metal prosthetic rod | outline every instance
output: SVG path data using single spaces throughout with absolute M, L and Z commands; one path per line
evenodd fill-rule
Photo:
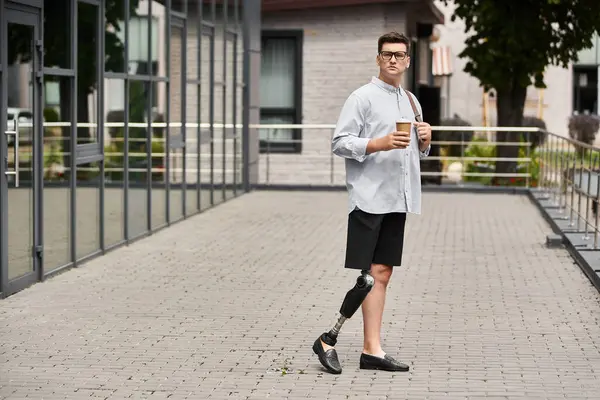
M 340 309 L 340 316 L 334 327 L 329 332 L 322 334 L 321 338 L 323 342 L 330 346 L 334 346 L 337 342 L 337 338 L 342 326 L 347 319 L 351 318 L 361 305 L 373 286 L 374 282 L 374 278 L 370 275 L 368 271 L 362 271 L 360 276 L 357 279 L 355 286 L 347 292 Z

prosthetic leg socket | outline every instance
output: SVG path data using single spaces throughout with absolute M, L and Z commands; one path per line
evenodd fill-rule
M 363 270 L 358 278 L 354 287 L 348 291 L 340 308 L 340 316 L 334 327 L 328 332 L 321 334 L 321 340 L 326 344 L 333 347 L 337 342 L 337 338 L 342 326 L 346 320 L 351 318 L 358 309 L 374 285 L 374 278 L 370 275 L 368 271 Z

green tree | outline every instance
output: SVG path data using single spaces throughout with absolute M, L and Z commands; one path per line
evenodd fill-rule
M 465 23 L 465 33 L 469 34 L 464 49 L 458 56 L 468 59 L 464 71 L 479 79 L 484 90 L 496 89 L 497 96 L 498 126 L 522 126 L 527 89 L 532 83 L 538 88 L 545 88 L 544 75 L 547 66 L 552 65 L 567 67 L 570 62 L 576 61 L 578 52 L 585 48 L 591 48 L 594 33 L 600 31 L 600 2 L 596 0 L 442 0 L 444 4 L 454 3 L 455 7 L 451 20 L 462 19 Z M 517 157 L 519 149 L 513 146 L 498 146 L 497 157 Z M 516 162 L 497 162 L 496 172 L 515 172 Z M 499 135 L 499 141 L 519 141 L 520 134 L 512 133 Z
M 78 42 L 77 51 L 77 122 L 88 122 L 89 111 L 87 97 L 98 88 L 97 63 L 102 63 L 105 70 L 122 72 L 126 70 L 124 63 L 124 43 L 119 37 L 124 29 L 125 11 L 126 0 L 105 0 L 104 28 L 99 31 L 104 35 L 105 56 L 97 60 L 96 51 L 98 45 L 97 28 L 97 20 L 99 8 L 83 3 L 78 7 L 77 26 L 72 26 L 69 14 L 69 1 L 44 0 L 44 65 L 68 68 L 71 64 L 71 47 L 69 39 L 72 30 L 76 29 Z M 31 59 L 31 36 L 26 34 L 22 28 L 9 29 L 9 38 L 11 51 L 8 55 L 9 63 L 28 63 Z M 47 76 L 46 81 L 60 81 L 59 91 L 60 95 L 60 115 L 62 120 L 70 118 L 71 112 L 70 84 L 68 80 Z M 139 0 L 128 0 L 130 16 L 136 15 Z M 88 128 L 80 128 L 77 133 L 77 137 L 84 140 L 90 136 Z M 62 152 L 69 153 L 70 141 L 67 139 L 62 142 Z M 70 164 L 70 158 L 65 155 L 64 164 Z M 68 127 L 61 136 L 68 137 Z

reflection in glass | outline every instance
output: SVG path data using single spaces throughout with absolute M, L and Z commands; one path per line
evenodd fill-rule
M 188 1 L 182 0 L 172 0 L 171 3 L 171 10 L 183 13 L 186 11 L 186 4 L 189 8 L 189 5 L 187 5 Z M 156 1 L 153 3 L 157 3 Z M 234 1 L 232 0 L 231 0 L 229 1 Z
M 235 93 L 236 89 L 234 85 L 236 72 L 234 60 L 235 52 L 235 40 L 228 40 L 227 44 L 226 61 L 226 105 L 227 105 L 225 118 L 227 126 L 225 132 L 224 146 L 225 162 L 225 174 L 224 178 L 225 186 L 225 195 L 226 199 L 233 197 L 233 191 L 235 171 L 235 162 L 237 162 L 236 156 L 234 135 L 235 131 L 234 126 L 236 119 L 237 110 L 235 108 Z
M 161 39 L 166 37 L 167 19 L 167 13 L 164 5 L 165 1 L 163 0 L 160 1 L 154 0 L 151 5 L 152 9 L 151 28 L 150 61 L 151 68 L 147 68 L 150 75 L 167 76 L 167 69 L 166 71 L 168 57 L 165 56 L 167 51 L 165 40 Z M 142 42 L 147 48 L 147 39 Z M 149 34 L 145 33 L 142 37 L 147 38 Z M 179 2 L 179 0 L 177 0 L 172 3 Z
M 199 97 L 198 93 L 199 89 L 197 84 L 188 84 L 186 93 L 187 97 L 186 112 L 186 143 L 185 150 L 186 170 L 185 174 L 186 186 L 186 215 L 194 214 L 198 209 L 198 189 L 199 173 L 198 158 L 197 154 L 198 150 L 198 103 Z
M 61 68 L 67 69 L 71 67 L 71 62 L 70 51 L 71 47 L 70 34 L 71 35 L 69 14 L 70 2 L 66 1 L 45 0 L 44 17 L 43 27 L 44 31 L 44 67 Z
M 225 142 L 225 132 L 223 127 L 225 122 L 226 113 L 230 111 L 225 109 L 224 101 L 226 101 L 224 85 L 226 85 L 224 73 L 224 37 L 219 25 L 215 38 L 214 59 L 210 61 L 214 63 L 215 78 L 214 99 L 214 104 L 215 116 L 214 121 L 215 125 L 212 140 L 212 180 L 214 183 L 214 189 L 212 195 L 213 204 L 219 204 L 224 200 L 223 191 L 225 160 L 224 146 Z
M 82 164 L 77 166 L 76 197 L 76 257 L 80 259 L 97 251 L 100 247 L 100 239 L 99 235 L 100 221 L 100 192 L 101 178 L 99 161 L 87 164 Z
M 155 85 L 157 93 L 158 102 L 155 108 L 156 110 L 153 116 L 152 129 L 152 229 L 160 227 L 167 223 L 166 188 L 166 164 L 167 160 L 166 145 L 166 82 L 160 82 Z
M 129 170 L 128 207 L 129 237 L 133 238 L 148 231 L 148 153 L 147 143 L 148 131 L 148 113 L 150 97 L 150 82 L 131 80 L 129 84 L 129 142 L 128 146 L 129 156 L 128 166 Z
M 77 15 L 78 20 L 77 31 L 78 38 L 77 43 L 77 120 L 78 124 L 77 129 L 77 144 L 81 144 L 97 142 L 98 100 L 98 92 L 96 88 L 98 83 L 97 64 L 97 50 L 100 43 L 97 33 L 98 7 L 87 3 L 78 2 Z
M 70 236 L 71 207 L 70 198 L 70 141 L 72 126 L 71 120 L 70 77 L 54 76 L 46 75 L 44 81 L 45 87 L 44 94 L 43 167 L 44 193 L 43 200 L 44 220 L 43 224 L 44 244 L 44 269 L 49 271 L 67 264 L 71 261 Z
M 105 124 L 104 142 L 105 166 L 105 191 L 104 210 L 105 226 L 104 232 L 105 238 L 105 245 L 109 247 L 124 240 L 124 174 L 125 162 L 124 157 L 125 119 L 125 81 L 118 79 L 107 79 L 104 84 L 105 92 L 104 116 Z
M 210 77 L 212 65 L 211 46 L 212 39 L 210 36 L 202 35 L 200 40 L 201 62 L 199 74 L 201 82 L 200 95 L 200 103 L 202 106 L 200 110 L 200 120 L 202 124 L 200 134 L 200 157 L 199 161 L 200 169 L 201 195 L 201 209 L 203 210 L 212 206 L 211 193 L 211 168 L 212 164 L 211 159 L 211 152 L 212 146 L 210 124 L 212 123 L 210 111 L 212 103 L 214 100 L 210 83 Z
M 169 152 L 170 160 L 170 221 L 173 222 L 183 217 L 183 187 L 185 175 L 183 153 L 182 147 L 183 141 L 183 106 L 182 101 L 184 98 L 184 83 L 182 75 L 182 64 L 185 63 L 183 49 L 185 45 L 182 28 L 176 26 L 172 26 L 171 47 L 171 54 L 170 58 L 171 62 L 170 93 L 170 117 L 169 138 L 171 148 Z
M 116 72 L 126 72 L 125 65 L 125 8 L 128 2 L 120 1 L 109 1 L 105 3 L 105 19 L 106 25 L 105 34 L 105 71 Z
M 8 102 L 7 127 L 11 134 L 6 135 L 7 141 L 6 170 L 15 172 L 18 176 L 18 186 L 15 174 L 7 176 L 8 191 L 8 280 L 24 276 L 33 270 L 32 250 L 33 244 L 33 182 L 33 158 L 34 132 L 33 125 L 34 105 L 32 101 L 34 94 L 33 88 L 30 82 L 34 80 L 30 56 L 33 51 L 33 27 L 8 23 L 8 61 L 7 98 Z
M 241 126 L 243 119 L 243 80 L 243 41 L 241 37 L 238 37 L 237 44 L 238 49 L 237 54 L 236 66 L 237 72 L 237 84 L 236 88 L 237 92 L 237 124 Z M 237 194 L 239 195 L 243 190 L 243 161 L 242 156 L 243 142 L 242 127 L 236 129 L 235 145 L 236 151 L 236 172 Z

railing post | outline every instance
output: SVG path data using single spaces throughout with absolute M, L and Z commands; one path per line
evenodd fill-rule
M 598 249 L 598 219 L 600 216 L 600 210 L 596 207 L 596 222 L 594 225 L 594 249 Z M 599 197 L 600 199 L 600 178 L 596 183 L 596 200 L 597 202 Z M 597 207 L 600 205 L 596 204 Z
M 588 235 L 589 211 L 590 207 L 591 187 L 591 179 L 592 177 L 591 172 L 593 163 L 593 159 L 592 157 L 593 153 L 591 149 L 590 150 L 590 157 L 589 170 L 587 171 L 588 175 L 588 187 L 586 193 L 586 207 L 585 228 L 585 233 L 583 239 L 584 240 L 589 240 L 590 238 Z
M 570 209 L 569 226 L 574 226 L 573 218 L 574 206 L 574 193 L 573 186 L 571 186 L 571 199 L 569 207 Z M 576 161 L 577 157 L 576 154 L 573 158 L 573 182 L 571 183 L 574 183 L 575 173 Z M 565 187 L 568 188 L 570 179 L 569 178 L 569 173 L 567 173 L 566 182 L 566 183 Z M 577 151 L 575 145 L 574 148 L 575 152 Z M 567 203 L 567 202 L 566 198 L 565 201 L 565 207 Z M 570 155 L 570 150 L 569 153 Z
M 527 164 L 526 188 L 529 188 L 530 179 L 531 171 L 531 164 L 532 160 L 531 153 L 531 132 L 528 131 L 526 136 L 527 140 L 527 151 L 526 149 L 528 159 Z
M 553 165 L 553 171 L 552 176 L 556 186 L 552 191 L 553 193 L 554 205 L 559 207 L 559 213 L 562 213 L 561 202 L 562 197 L 560 192 L 562 188 L 562 181 L 558 172 L 559 166 L 559 161 L 558 144 L 556 144 L 556 149 L 554 149 L 555 145 L 551 146 L 551 154 L 550 158 L 554 160 Z
M 563 187 L 562 170 L 563 160 L 563 156 L 560 152 L 558 146 L 558 142 L 557 140 L 555 154 L 556 152 L 556 172 L 555 172 L 557 184 L 557 188 L 558 200 L 557 204 L 559 208 L 559 213 L 563 214 L 562 199 L 563 194 L 562 191 Z
M 267 131 L 267 151 L 266 170 L 266 183 L 268 184 L 270 181 L 270 149 L 271 133 L 271 129 L 266 129 Z

